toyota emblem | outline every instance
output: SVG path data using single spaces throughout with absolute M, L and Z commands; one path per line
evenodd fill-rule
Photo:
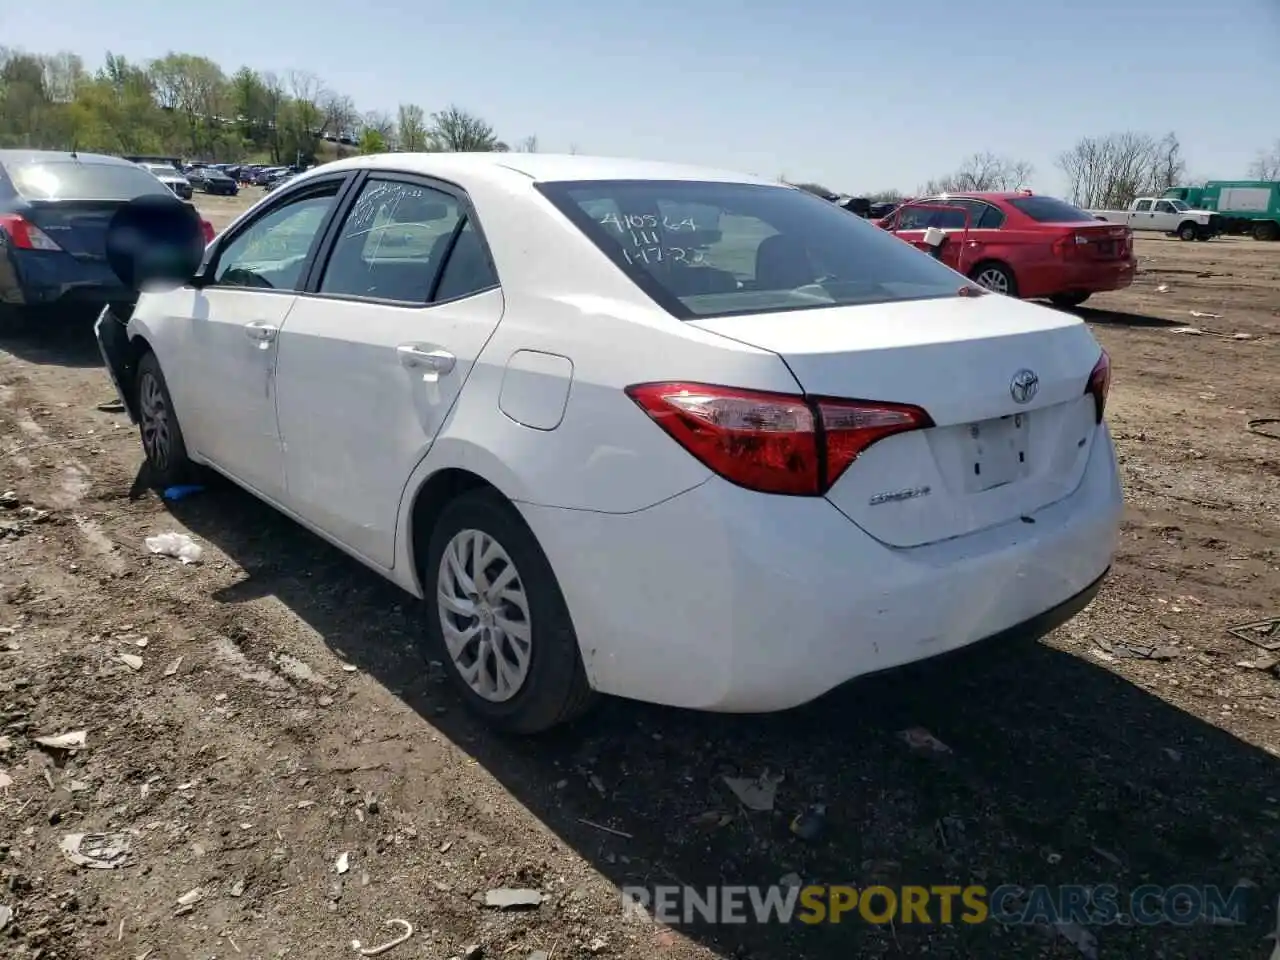
M 1038 377 L 1033 370 L 1021 369 L 1014 375 L 1010 384 L 1010 390 L 1013 400 L 1019 404 L 1025 404 L 1031 401 L 1038 391 Z

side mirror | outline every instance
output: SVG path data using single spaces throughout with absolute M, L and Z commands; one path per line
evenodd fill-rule
M 200 267 L 204 255 L 205 241 L 199 216 L 194 207 L 178 200 L 158 195 L 145 195 L 128 202 L 115 213 L 106 228 L 106 252 L 109 265 L 125 287 L 138 292 L 177 288 L 189 282 Z

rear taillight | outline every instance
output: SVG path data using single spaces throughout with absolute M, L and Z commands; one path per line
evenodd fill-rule
M 708 468 L 740 487 L 767 493 L 815 496 L 825 494 L 864 449 L 892 434 L 934 426 L 927 412 L 915 406 L 770 393 L 692 383 L 650 383 L 628 387 L 626 393 L 662 428 Z
M 15 214 L 0 214 L 0 231 L 6 235 L 10 244 L 17 249 L 52 251 L 58 251 L 63 249 L 36 226 L 22 216 Z
M 1071 233 L 1060 237 L 1052 243 L 1051 248 L 1055 256 L 1061 259 L 1074 259 L 1081 248 L 1089 243 L 1089 237 L 1081 234 Z
M 208 220 L 201 218 L 200 222 L 203 235 L 206 245 L 212 242 L 215 236 L 215 232 L 213 226 Z
M 1093 397 L 1095 405 L 1096 423 L 1102 422 L 1109 393 L 1111 374 L 1109 356 L 1104 349 L 1090 375 L 1085 392 Z

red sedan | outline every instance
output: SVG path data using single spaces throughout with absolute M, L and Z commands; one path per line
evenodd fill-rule
M 1127 227 L 1101 222 L 1062 200 L 1020 191 L 959 193 L 911 201 L 877 223 L 921 249 L 934 250 L 942 261 L 994 292 L 1027 299 L 1045 298 L 1059 306 L 1072 307 L 1083 303 L 1092 293 L 1123 289 L 1132 283 L 1136 270 L 1132 231 Z M 942 230 L 940 248 L 925 242 L 928 228 Z M 940 235 L 935 231 L 929 238 L 936 243 Z

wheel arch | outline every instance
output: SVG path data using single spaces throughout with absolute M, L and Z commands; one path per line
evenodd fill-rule
M 491 489 L 515 507 L 523 497 L 524 486 L 512 470 L 490 452 L 467 441 L 456 438 L 439 438 L 412 474 L 402 493 L 397 525 L 395 566 L 398 582 L 416 596 L 424 596 L 423 573 L 426 547 L 441 509 L 456 496 L 477 489 Z
M 1009 275 L 1012 286 L 1011 295 L 1019 296 L 1019 284 L 1017 272 L 1013 266 L 1006 260 L 996 256 L 986 256 L 979 260 L 969 268 L 967 276 L 974 281 L 984 268 L 991 266 L 999 267 Z
M 137 409 L 136 386 L 136 376 L 139 363 L 146 354 L 155 352 L 144 334 L 132 334 L 128 339 L 121 368 L 115 371 L 120 383 L 120 387 L 123 394 L 121 398 L 131 419 L 135 424 L 139 422 L 141 412 Z

